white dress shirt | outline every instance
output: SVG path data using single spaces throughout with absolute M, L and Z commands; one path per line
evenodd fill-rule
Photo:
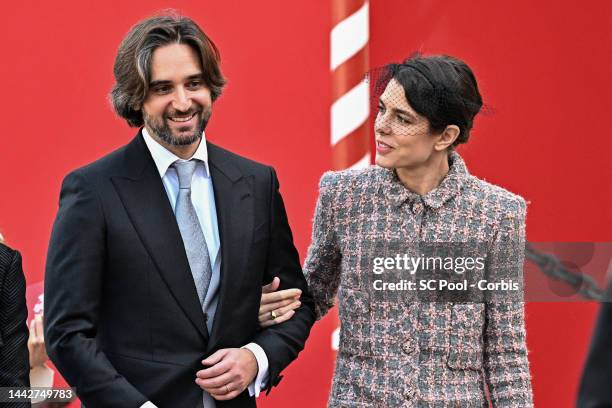
M 211 287 L 220 279 L 221 258 L 220 253 L 220 243 L 216 210 L 212 180 L 210 175 L 205 135 L 203 134 L 202 139 L 195 153 L 189 160 L 195 159 L 199 161 L 193 176 L 191 187 L 191 199 L 207 244 L 212 268 Z M 176 171 L 171 165 L 177 161 L 185 161 L 174 154 L 153 139 L 144 127 L 142 131 L 145 143 L 151 154 L 161 178 L 170 203 L 174 212 L 178 195 L 179 187 L 178 175 Z M 248 387 L 249 395 L 257 397 L 267 381 L 268 373 L 268 359 L 263 349 L 257 343 L 250 343 L 242 347 L 249 349 L 255 356 L 258 366 L 258 372 L 256 378 Z M 218 294 L 208 290 L 203 307 L 210 316 L 214 316 L 218 300 Z M 203 394 L 204 408 L 215 408 L 214 399 L 204 390 Z M 208 332 L 212 332 L 213 319 L 207 319 Z M 144 404 L 140 408 L 151 408 L 156 406 L 150 401 Z

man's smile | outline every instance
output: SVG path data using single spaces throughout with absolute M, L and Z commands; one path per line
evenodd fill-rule
M 181 123 L 187 122 L 191 120 L 197 113 L 196 111 L 189 116 L 168 116 L 168 119 L 171 121 Z

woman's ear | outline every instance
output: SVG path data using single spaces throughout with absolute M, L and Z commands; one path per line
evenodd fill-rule
M 448 149 L 455 141 L 460 134 L 460 130 L 458 126 L 454 125 L 448 125 L 439 136 L 439 140 L 435 143 L 434 148 L 438 151 L 442 151 Z

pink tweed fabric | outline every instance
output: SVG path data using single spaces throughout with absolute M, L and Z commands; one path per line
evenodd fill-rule
M 313 237 L 304 268 L 319 318 L 326 314 L 338 294 L 341 325 L 340 344 L 328 407 L 488 407 L 487 389 L 494 407 L 528 408 L 533 406 L 524 321 L 524 304 L 520 301 L 468 303 L 387 301 L 373 293 L 371 263 L 372 245 L 382 248 L 388 242 L 488 242 L 487 269 L 512 262 L 521 275 L 524 248 L 526 203 L 521 197 L 471 176 L 460 156 L 453 151 L 449 157 L 450 171 L 437 188 L 422 197 L 404 187 L 393 171 L 374 166 L 365 169 L 328 172 L 322 176 L 313 229 Z M 518 257 L 507 256 L 513 251 L 521 252 Z

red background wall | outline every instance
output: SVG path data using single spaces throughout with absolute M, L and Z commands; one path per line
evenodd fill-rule
M 159 9 L 173 7 L 194 18 L 219 46 L 229 86 L 215 107 L 207 137 L 232 150 L 276 167 L 299 251 L 303 258 L 308 244 L 318 179 L 330 166 L 329 127 L 330 88 L 329 49 L 331 6 L 328 1 L 213 2 L 208 0 L 175 2 L 137 0 L 130 2 L 50 2 L 20 1 L 4 7 L 0 32 L 3 40 L 0 146 L 0 229 L 10 245 L 22 251 L 29 285 L 43 280 L 45 252 L 63 175 L 130 140 L 135 132 L 113 115 L 106 96 L 113 83 L 111 66 L 118 43 L 133 23 Z M 610 21 L 612 3 L 606 0 L 570 1 L 513 1 L 371 0 L 370 58 L 372 67 L 399 60 L 416 50 L 454 55 L 466 60 L 476 73 L 485 100 L 496 114 L 478 119 L 469 144 L 460 149 L 473 173 L 528 198 L 528 238 L 533 241 L 611 241 L 610 134 L 606 124 L 610 110 Z M 591 304 L 532 303 L 527 306 L 527 325 L 536 407 L 571 407 L 573 403 L 597 305 Z M 325 405 L 333 367 L 330 337 L 336 321 L 329 319 L 317 324 L 305 351 L 287 371 L 281 387 L 262 400 L 262 407 L 276 407 L 290 400 L 295 407 L 317 407 Z

